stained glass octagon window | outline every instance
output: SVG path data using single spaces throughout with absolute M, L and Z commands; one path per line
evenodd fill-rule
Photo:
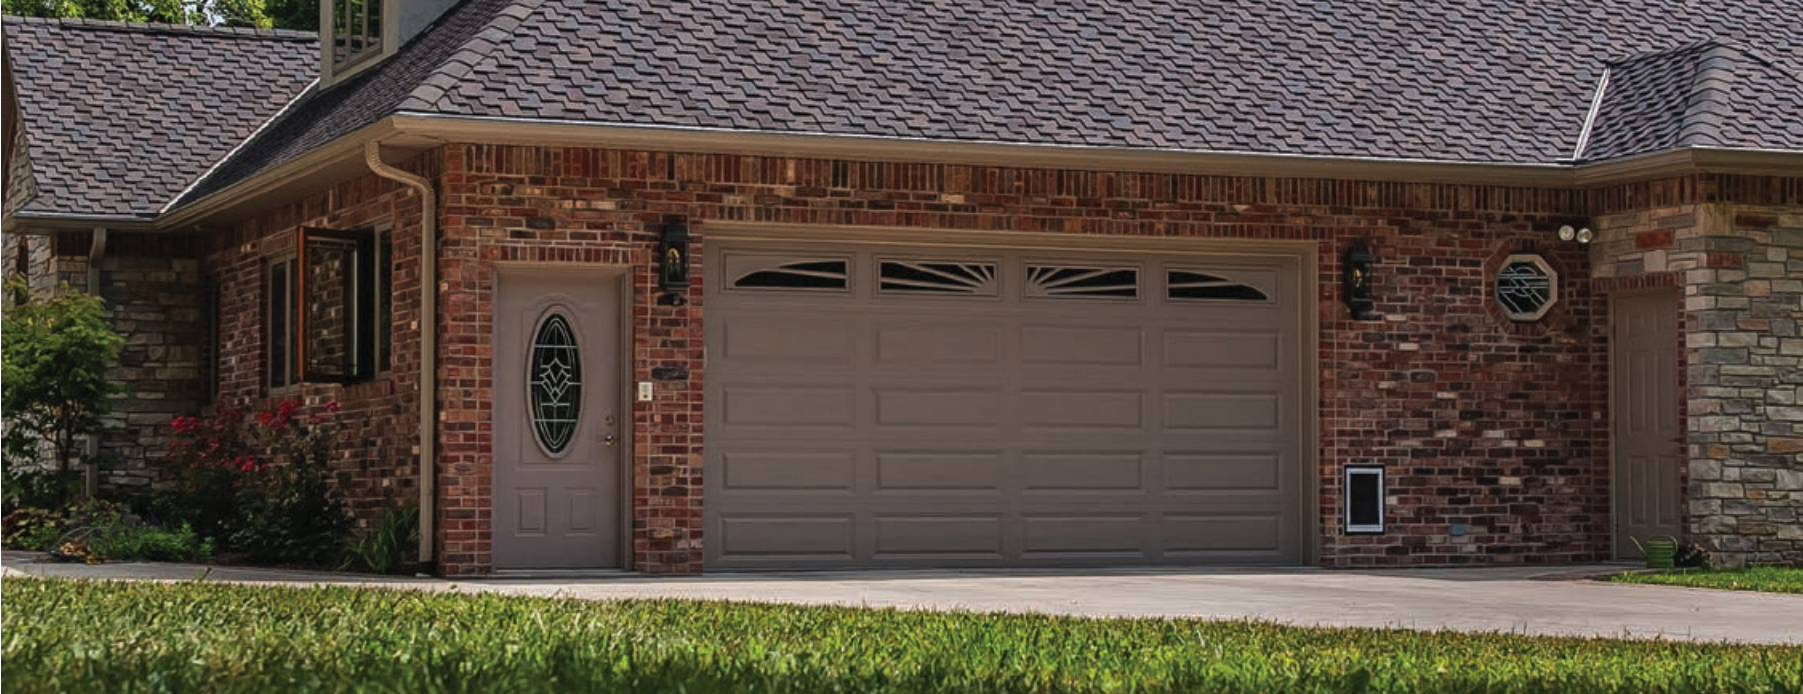
M 1523 322 L 1538 320 L 1546 315 L 1557 302 L 1558 275 L 1541 256 L 1532 254 L 1516 254 L 1507 257 L 1496 273 L 1496 300 L 1499 306 L 1510 319 Z
M 582 390 L 580 353 L 574 330 L 565 313 L 554 311 L 542 318 L 535 333 L 528 361 L 528 409 L 536 440 L 548 455 L 557 456 L 566 451 L 573 440 L 580 412 Z

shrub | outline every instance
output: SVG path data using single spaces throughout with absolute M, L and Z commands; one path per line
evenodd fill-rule
M 78 497 L 83 490 L 83 477 L 81 472 L 50 469 L 37 466 L 35 462 L 22 464 L 14 456 L 7 456 L 0 468 L 0 485 L 4 490 L 4 507 L 8 509 L 36 509 L 41 510 L 62 508 Z
M 2 522 L 4 529 L 0 537 L 0 545 L 8 549 L 18 549 L 32 551 L 47 551 L 68 531 L 63 514 L 40 508 L 22 508 L 6 514 Z
M 214 554 L 214 540 L 201 538 L 186 522 L 175 529 L 132 523 L 122 523 L 111 527 L 97 528 L 87 536 L 87 551 L 98 559 L 123 561 L 204 561 Z
M 178 416 L 173 424 L 177 435 L 164 456 L 164 465 L 176 478 L 176 484 L 158 495 L 157 512 L 192 525 L 200 535 L 218 539 L 224 548 L 245 553 L 253 562 L 316 565 L 332 562 L 344 549 L 351 525 L 343 503 L 330 481 L 330 459 L 338 448 L 338 435 L 327 416 L 338 411 L 337 403 L 328 403 L 319 411 L 303 415 L 298 401 L 284 401 L 275 410 L 259 412 L 254 423 L 246 422 L 240 412 L 228 409 L 210 419 Z
M 38 441 L 48 441 L 55 450 L 55 470 L 70 471 L 77 437 L 101 432 L 109 406 L 109 396 L 122 389 L 107 379 L 107 369 L 115 362 L 124 339 L 108 325 L 101 300 L 63 285 L 52 299 L 33 297 L 19 278 L 8 280 L 7 292 L 17 298 L 0 319 L 0 381 L 6 384 L 0 392 L 0 406 L 7 428 L 4 451 L 9 467 L 37 463 Z
M 359 540 L 352 548 L 353 552 L 370 571 L 382 574 L 392 573 L 403 565 L 417 542 L 418 530 L 418 514 L 411 506 L 389 507 L 384 513 L 380 525 L 373 531 Z

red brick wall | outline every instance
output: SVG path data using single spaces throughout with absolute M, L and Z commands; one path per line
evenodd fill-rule
M 1586 247 L 1554 241 L 1544 230 L 1569 217 L 1693 200 L 1744 184 L 1731 177 L 1692 177 L 1588 192 L 1476 186 L 1037 170 L 551 148 L 450 145 L 411 163 L 438 182 L 440 193 L 440 339 L 439 562 L 447 575 L 481 574 L 492 570 L 492 303 L 497 262 L 630 265 L 634 380 L 650 380 L 653 366 L 688 366 L 693 376 L 680 387 L 664 381 L 655 402 L 634 404 L 630 563 L 641 572 L 693 572 L 702 569 L 702 336 L 704 267 L 697 264 L 687 307 L 656 306 L 649 262 L 659 224 L 690 219 L 698 236 L 691 253 L 701 259 L 708 220 L 1153 236 L 1312 240 L 1320 242 L 1320 562 L 1333 566 L 1589 561 L 1607 555 L 1606 373 L 1601 355 L 1605 322 Z M 412 496 L 419 251 L 417 197 L 387 181 L 369 175 L 268 213 L 224 236 L 206 264 L 227 298 L 221 396 L 230 402 L 261 399 L 260 264 L 297 225 L 349 228 L 384 218 L 395 222 L 395 360 L 393 373 L 368 385 L 306 387 L 306 395 L 344 400 L 354 425 L 344 463 L 360 513 Z M 1539 323 L 1513 324 L 1493 307 L 1491 288 L 1497 263 L 1510 252 L 1541 252 L 1560 273 L 1560 306 Z M 1345 464 L 1385 464 L 1390 478 L 1390 531 L 1381 536 L 1345 536 L 1338 493 Z M 1352 239 L 1368 239 L 1377 255 L 1378 321 L 1349 321 L 1338 297 L 1339 254 Z
M 384 509 L 418 503 L 418 420 L 420 208 L 417 195 L 387 180 L 370 175 L 338 184 L 323 193 L 271 209 L 216 236 L 202 266 L 218 302 L 218 352 L 216 389 L 213 408 L 265 409 L 284 399 L 301 399 L 313 406 L 337 400 L 344 409 L 331 419 L 340 427 L 342 457 L 334 463 L 343 489 L 361 525 L 378 522 Z M 392 223 L 394 265 L 393 346 L 391 369 L 372 380 L 349 384 L 316 383 L 271 390 L 266 387 L 263 319 L 265 263 L 294 249 L 294 234 L 299 227 L 354 229 L 385 222 Z M 406 168 L 435 176 L 439 161 L 435 154 L 412 161 Z
M 1589 269 L 1584 249 L 1531 230 L 1571 216 L 1588 201 L 1576 192 L 1458 186 L 1003 169 L 547 148 L 452 146 L 444 157 L 445 305 L 456 309 L 445 334 L 458 342 L 445 368 L 476 383 L 447 403 L 446 451 L 447 508 L 473 513 L 477 535 L 448 541 L 445 562 L 461 571 L 486 571 L 485 534 L 492 460 L 488 457 L 489 305 L 496 261 L 628 262 L 636 269 L 634 378 L 648 379 L 651 366 L 685 364 L 694 372 L 686 392 L 635 412 L 633 562 L 638 571 L 698 571 L 701 553 L 701 289 L 693 289 L 687 308 L 653 307 L 647 262 L 655 225 L 670 217 L 691 219 L 704 240 L 707 220 L 1196 237 L 1320 240 L 1323 563 L 1335 566 L 1584 561 L 1606 550 L 1606 498 L 1598 466 L 1604 465 Z M 1539 324 L 1513 325 L 1493 309 L 1488 288 L 1503 255 L 1541 251 L 1561 271 L 1561 306 Z M 1345 463 L 1386 464 L 1392 481 L 1389 534 L 1344 538 L 1337 492 Z M 1376 277 L 1381 321 L 1350 322 L 1337 298 L 1339 254 L 1353 238 L 1369 238 L 1380 259 Z

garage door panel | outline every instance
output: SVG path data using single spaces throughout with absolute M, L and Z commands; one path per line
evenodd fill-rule
M 1003 457 L 1000 452 L 890 452 L 877 451 L 875 455 L 876 475 L 876 490 L 880 492 L 941 491 L 959 490 L 970 491 L 995 491 L 1002 488 L 1005 473 Z
M 1175 492 L 1194 491 L 1241 490 L 1280 491 L 1285 457 L 1277 451 L 1262 453 L 1224 453 L 1174 452 L 1165 454 L 1163 470 L 1166 490 Z
M 873 388 L 876 405 L 876 424 L 883 426 L 906 426 L 964 428 L 994 428 L 1001 424 L 1004 414 L 1004 396 L 1000 389 L 948 388 L 935 389 L 892 387 Z
M 1162 366 L 1173 369 L 1197 368 L 1210 369 L 1262 370 L 1275 372 L 1281 368 L 1282 336 L 1276 331 L 1256 333 L 1177 329 L 1173 328 L 1163 332 Z
M 1003 517 L 999 514 L 961 515 L 902 515 L 880 514 L 875 517 L 875 541 L 874 552 L 876 558 L 914 558 L 951 557 L 998 560 L 1003 559 Z
M 1148 554 L 1146 546 L 1146 515 L 1137 513 L 1116 514 L 1050 515 L 1028 515 L 1023 518 L 1023 556 L 1070 555 L 1090 555 L 1105 554 L 1120 557 L 1143 557 Z
M 1165 530 L 1164 549 L 1167 554 L 1201 554 L 1235 552 L 1257 552 L 1277 555 L 1283 552 L 1285 529 L 1282 517 L 1277 514 L 1167 514 L 1161 527 Z
M 1144 353 L 1142 329 L 1138 326 L 1098 327 L 1059 325 L 1030 325 L 1021 328 L 1021 344 L 1020 361 L 1026 365 L 1057 367 L 1114 366 L 1138 367 L 1142 365 Z
M 1114 492 L 1144 492 L 1147 488 L 1145 462 L 1139 451 L 1129 452 L 1095 452 L 1027 453 L 1022 456 L 1021 473 L 1024 491 L 1028 493 L 1053 491 L 1062 492 L 1079 492 L 1088 494 Z
M 1293 563 L 1300 557 L 1300 428 L 1292 411 L 1300 393 L 1296 261 L 1236 258 L 1232 267 L 1210 272 L 1201 258 L 1168 275 L 1164 258 L 1115 254 L 1073 261 L 1018 251 L 953 263 L 958 254 L 889 246 L 796 252 L 798 260 L 845 257 L 844 289 L 820 290 L 822 267 L 796 265 L 753 242 L 710 243 L 709 254 L 736 253 L 777 269 L 744 291 L 709 292 L 705 549 L 709 568 L 1102 566 L 1132 564 Z
M 1142 390 L 1088 391 L 1053 389 L 1024 390 L 1019 396 L 1021 425 L 1026 428 L 1091 429 L 1143 429 L 1145 425 Z
M 723 318 L 719 343 L 721 357 L 747 367 L 770 366 L 785 368 L 800 366 L 815 368 L 832 366 L 849 367 L 856 355 L 856 324 L 845 321 L 822 321 L 793 319 L 755 320 Z
M 1164 427 L 1172 430 L 1275 431 L 1282 427 L 1283 415 L 1280 396 L 1275 393 L 1245 393 L 1189 391 L 1165 392 L 1163 399 Z
M 849 386 L 796 386 L 773 381 L 757 385 L 744 384 L 725 387 L 722 391 L 721 424 L 728 427 L 765 425 L 784 426 L 826 426 L 849 427 L 855 420 L 856 388 Z
M 720 531 L 715 538 L 725 558 L 748 557 L 770 558 L 789 557 L 817 560 L 850 561 L 854 553 L 854 520 L 851 514 L 827 515 L 773 515 L 723 514 L 720 518 Z
M 722 452 L 720 466 L 715 472 L 724 476 L 724 488 L 728 491 L 778 492 L 807 491 L 851 491 L 853 486 L 854 455 L 849 451 L 839 453 L 754 451 L 737 450 Z
M 1002 332 L 995 324 L 963 323 L 937 323 L 877 321 L 875 327 L 875 359 L 879 367 L 912 366 L 923 364 L 975 367 L 997 367 L 1002 361 Z

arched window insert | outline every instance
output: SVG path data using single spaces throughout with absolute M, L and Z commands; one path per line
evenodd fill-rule
M 528 365 L 528 405 L 535 436 L 539 444 L 548 455 L 558 455 L 566 451 L 574 437 L 580 414 L 582 387 L 580 350 L 571 324 L 562 309 L 554 309 L 541 320 L 535 333 Z

